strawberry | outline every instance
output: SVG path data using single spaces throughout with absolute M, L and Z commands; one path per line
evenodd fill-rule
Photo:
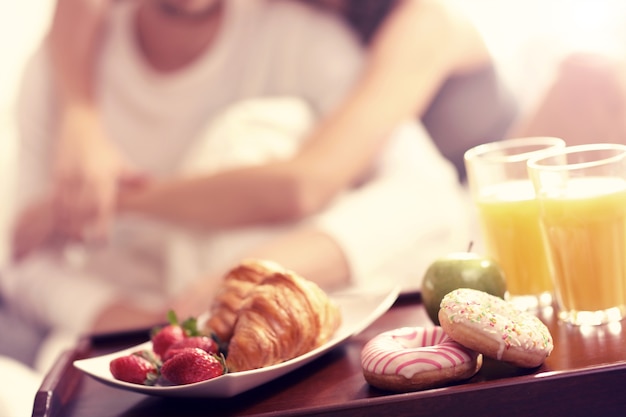
M 154 334 L 151 337 L 153 348 L 154 353 L 162 357 L 170 347 L 171 345 L 184 339 L 186 335 L 183 329 L 180 325 L 176 324 L 170 324 L 165 326 L 159 330 Z
M 197 326 L 195 318 L 191 317 L 181 323 L 179 323 L 175 312 L 170 310 L 167 316 L 169 324 L 168 324 L 163 327 L 152 329 L 151 335 L 151 339 L 153 346 L 153 351 L 161 357 L 164 355 L 171 345 L 191 336 L 198 336 Z
M 211 338 L 207 336 L 191 336 L 173 343 L 162 356 L 163 361 L 166 361 L 179 352 L 183 349 L 192 347 L 199 348 L 211 354 L 218 354 L 218 346 L 216 342 Z
M 152 353 L 148 351 L 140 351 L 124 356 L 118 357 L 112 360 L 109 365 L 110 372 L 116 379 L 131 383 L 145 385 L 154 385 L 159 376 L 158 363 L 149 359 Z
M 177 385 L 189 384 L 214 378 L 225 373 L 225 367 L 223 361 L 219 358 L 199 348 L 184 348 L 179 352 L 168 360 L 164 362 L 161 371 L 162 376 L 170 382 Z

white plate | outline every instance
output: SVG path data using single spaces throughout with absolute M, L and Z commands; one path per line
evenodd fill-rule
M 314 350 L 291 360 L 275 365 L 264 368 L 241 372 L 231 373 L 209 380 L 187 385 L 171 386 L 147 386 L 123 382 L 114 378 L 109 371 L 109 363 L 113 358 L 124 355 L 138 349 L 151 348 L 151 341 L 121 351 L 97 357 L 75 361 L 74 366 L 101 382 L 116 388 L 157 396 L 185 397 L 223 398 L 233 396 L 268 382 L 302 366 L 310 362 L 344 341 L 348 338 L 361 332 L 387 311 L 398 297 L 400 289 L 395 288 L 391 290 L 366 292 L 362 291 L 348 291 L 329 295 L 338 305 L 342 314 L 342 324 L 330 341 Z

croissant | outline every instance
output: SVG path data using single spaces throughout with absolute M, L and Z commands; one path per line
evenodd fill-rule
M 249 259 L 243 261 L 227 273 L 220 289 L 210 309 L 210 317 L 205 326 L 206 333 L 213 333 L 222 341 L 226 342 L 232 337 L 233 329 L 239 311 L 244 301 L 250 292 L 265 278 L 275 272 L 284 270 L 281 266 L 270 261 Z
M 229 345 L 226 363 L 230 371 L 241 371 L 260 368 L 283 362 L 308 352 L 328 341 L 342 322 L 339 309 L 316 284 L 301 277 L 290 271 L 274 272 L 253 289 L 246 299 L 240 310 Z

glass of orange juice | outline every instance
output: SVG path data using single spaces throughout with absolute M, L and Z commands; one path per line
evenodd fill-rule
M 626 314 L 626 146 L 619 144 L 588 144 L 568 147 L 547 156 L 528 160 L 528 170 L 535 189 L 540 210 L 540 220 L 548 252 L 548 257 L 554 273 L 555 291 L 560 318 L 569 323 L 581 325 L 588 324 L 592 325 L 621 320 Z
M 530 157 L 541 155 L 551 150 L 565 148 L 565 143 L 562 139 L 554 137 L 530 137 L 504 140 L 480 145 L 465 152 L 465 159 L 469 188 L 476 207 L 486 253 L 496 260 L 504 271 L 507 284 L 507 297 L 521 308 L 529 310 L 552 304 L 553 284 L 539 225 L 539 210 L 533 186 L 528 175 L 527 162 Z

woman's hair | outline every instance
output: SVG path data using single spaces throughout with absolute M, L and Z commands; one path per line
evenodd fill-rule
M 306 2 L 329 9 L 341 15 L 353 28 L 363 42 L 368 45 L 381 24 L 399 0 L 302 0 Z

